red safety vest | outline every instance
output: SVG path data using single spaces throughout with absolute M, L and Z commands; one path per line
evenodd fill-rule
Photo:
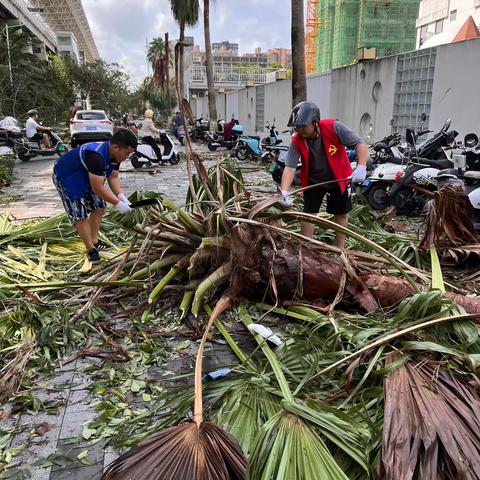
M 334 129 L 335 119 L 323 119 L 318 122 L 321 134 L 323 144 L 330 168 L 333 174 L 334 178 L 338 180 L 347 178 L 351 176 L 352 170 L 350 162 L 344 146 L 340 141 Z M 301 186 L 304 187 L 308 186 L 309 150 L 306 140 L 297 133 L 292 136 L 292 141 L 300 152 L 302 162 L 301 173 L 300 171 Z M 340 181 L 339 186 L 343 194 L 349 183 L 349 181 Z

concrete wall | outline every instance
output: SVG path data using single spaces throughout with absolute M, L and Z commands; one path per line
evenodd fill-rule
M 480 97 L 478 90 L 480 75 L 480 39 L 441 46 L 437 48 L 437 53 L 429 128 L 435 131 L 439 129 L 447 118 L 452 118 L 452 128 L 460 132 L 458 139 L 462 139 L 465 134 L 473 132 L 480 135 Z
M 239 106 L 238 118 L 240 122 L 245 128 L 245 133 L 250 134 L 255 134 L 256 132 L 255 126 L 256 122 L 256 87 L 249 87 L 238 91 L 238 108 Z
M 330 116 L 340 120 L 362 136 L 369 143 L 382 138 L 390 133 L 390 121 L 393 115 L 393 111 L 396 77 L 397 57 L 387 57 L 376 61 L 360 63 L 352 66 L 333 70 L 331 74 L 331 109 Z
M 318 104 L 324 117 L 338 118 L 364 137 L 370 143 L 379 140 L 391 132 L 390 122 L 393 116 L 397 75 L 398 57 L 393 56 L 333 70 L 332 72 L 310 76 L 307 80 L 307 97 Z M 436 60 L 429 124 L 430 129 L 438 130 L 448 116 L 452 118 L 452 127 L 459 131 L 462 136 L 470 132 L 480 133 L 480 96 L 477 92 L 480 75 L 480 39 L 437 47 Z M 225 119 L 230 120 L 232 113 L 246 127 L 246 133 L 266 135 L 266 129 L 256 133 L 256 87 L 250 87 L 238 91 L 218 95 L 218 111 L 223 114 Z M 286 79 L 264 85 L 265 93 L 264 120 L 271 122 L 275 117 L 276 125 L 280 131 L 286 129 L 291 106 L 291 81 Z M 197 100 L 195 106 L 197 114 L 203 113 L 208 116 L 207 98 Z M 411 83 L 418 83 L 417 72 L 423 79 L 426 67 L 421 66 L 411 79 Z M 415 90 L 410 93 L 415 97 Z M 288 135 L 282 137 L 287 140 Z
M 291 81 L 290 78 L 285 80 L 281 80 L 265 85 L 265 107 L 264 120 L 270 122 L 270 125 L 275 118 L 275 124 L 280 131 L 286 129 L 290 111 L 290 107 L 292 102 Z M 265 129 L 265 134 L 267 133 Z
M 317 74 L 307 77 L 307 99 L 314 102 L 319 106 L 322 116 L 326 118 L 331 116 L 331 72 Z

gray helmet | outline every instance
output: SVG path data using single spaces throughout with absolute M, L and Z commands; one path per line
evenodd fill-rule
M 302 101 L 295 106 L 292 110 L 290 116 L 287 126 L 290 127 L 294 127 L 308 125 L 320 120 L 320 111 L 318 107 L 315 103 L 308 101 Z
M 38 115 L 39 112 L 35 109 L 32 109 L 28 111 L 28 114 L 29 116 Z

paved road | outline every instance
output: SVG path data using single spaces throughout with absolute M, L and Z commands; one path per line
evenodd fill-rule
M 17 161 L 15 169 L 15 178 L 13 184 L 9 187 L 4 188 L 0 195 L 0 212 L 9 211 L 18 219 L 23 219 L 41 217 L 48 217 L 63 212 L 63 208 L 51 179 L 53 165 L 56 158 L 48 157 L 39 157 L 27 162 Z M 175 166 L 169 165 L 160 168 L 160 173 L 152 174 L 134 170 L 129 161 L 122 163 L 120 174 L 123 187 L 127 196 L 135 191 L 158 191 L 181 206 L 184 202 L 188 186 L 186 163 L 182 162 Z M 253 188 L 274 192 L 273 186 L 269 186 L 271 178 L 261 167 L 256 172 L 253 164 L 245 163 L 249 171 L 244 177 Z M 206 154 L 206 149 L 201 146 L 194 147 L 201 153 Z M 207 160 L 206 165 L 213 164 L 212 160 Z M 178 151 L 182 151 L 183 147 L 177 146 Z M 264 184 L 263 188 L 258 186 Z M 13 201 L 13 197 L 18 199 Z

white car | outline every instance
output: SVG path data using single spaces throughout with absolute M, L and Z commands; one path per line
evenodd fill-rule
M 113 123 L 107 116 L 104 110 L 78 110 L 75 115 L 74 118 L 70 120 L 71 146 L 74 147 L 84 143 L 98 141 L 105 141 L 110 139 L 113 133 Z

